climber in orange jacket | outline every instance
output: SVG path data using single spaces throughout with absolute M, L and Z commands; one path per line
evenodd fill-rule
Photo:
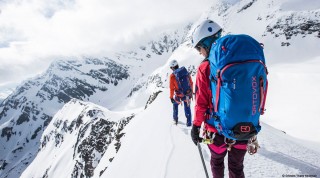
M 169 85 L 170 91 L 170 99 L 173 105 L 173 119 L 175 124 L 177 125 L 178 121 L 178 105 L 183 102 L 184 106 L 185 115 L 187 119 L 187 123 L 186 124 L 188 127 L 192 125 L 191 120 L 192 117 L 190 107 L 190 102 L 192 98 L 193 90 L 193 83 L 192 79 L 187 70 L 183 67 L 179 68 L 178 62 L 176 60 L 172 60 L 170 63 L 170 67 L 173 71 L 173 72 L 170 76 L 169 82 L 170 86 Z

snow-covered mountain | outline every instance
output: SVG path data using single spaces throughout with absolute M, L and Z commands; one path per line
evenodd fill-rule
M 118 52 L 103 58 L 85 57 L 81 59 L 63 58 L 54 62 L 44 74 L 24 82 L 6 99 L 0 105 L 0 177 L 140 177 L 204 177 L 203 171 L 198 153 L 190 138 L 190 128 L 185 127 L 183 113 L 179 113 L 180 123 L 177 128 L 172 125 L 171 105 L 168 99 L 168 77 L 170 73 L 167 62 L 172 59 L 177 59 L 180 65 L 186 66 L 194 78 L 201 58 L 190 46 L 189 38 L 195 26 L 204 19 L 213 19 L 224 27 L 224 33 L 247 33 L 254 37 L 265 45 L 265 53 L 270 73 L 269 78 L 270 89 L 267 104 L 267 112 L 262 121 L 278 126 L 289 134 L 299 133 L 300 137 L 306 140 L 318 141 L 320 133 L 316 128 L 320 118 L 315 108 L 320 99 L 310 92 L 296 99 L 312 102 L 312 107 L 302 106 L 299 101 L 295 102 L 291 98 L 305 88 L 317 90 L 319 86 L 312 83 L 320 79 L 320 73 L 317 69 L 320 63 L 319 53 L 320 35 L 319 8 L 306 8 L 304 4 L 294 5 L 298 1 L 280 0 L 215 0 L 195 24 L 174 32 L 163 34 L 150 42 L 128 52 Z M 320 175 L 319 152 L 314 149 L 315 145 L 292 137 L 264 123 L 260 138 L 261 148 L 259 153 L 253 156 L 246 156 L 245 171 L 247 177 L 282 177 L 282 175 Z M 314 124 L 296 129 L 294 123 L 306 115 L 298 111 L 308 111 L 307 117 L 302 119 Z M 312 128 L 312 139 L 302 134 L 307 128 Z M 209 151 L 203 146 L 206 163 L 209 168 Z M 297 80 L 302 81 L 300 87 L 294 87 Z M 290 110 L 293 105 L 297 107 L 294 112 Z M 297 70 L 302 76 L 293 75 Z M 314 67 L 310 73 L 310 66 Z
M 166 60 L 185 38 L 185 34 L 189 30 L 190 26 L 186 26 L 178 30 L 155 35 L 155 39 L 128 52 L 118 52 L 107 57 L 101 58 L 86 57 L 80 58 L 62 58 L 53 62 L 44 74 L 24 82 L 7 98 L 0 105 L 0 126 L 1 134 L 0 141 L 1 145 L 0 150 L 0 177 L 18 177 L 22 172 L 32 161 L 36 155 L 40 144 L 40 139 L 43 132 L 59 109 L 73 98 L 85 101 L 90 101 L 110 109 L 117 110 L 124 108 L 129 109 L 131 104 L 124 104 L 137 101 L 134 106 L 145 107 L 147 101 L 150 95 L 144 95 L 136 99 L 135 92 L 144 87 L 151 81 L 148 77 L 157 67 L 165 64 Z
M 15 89 L 6 89 L 2 91 L 0 91 L 0 103 L 6 99 L 14 90 Z
M 190 127 L 186 127 L 186 119 L 180 109 L 178 126 L 172 125 L 171 114 L 172 105 L 168 104 L 169 89 L 162 89 L 153 102 L 144 110 L 130 117 L 130 112 L 114 113 L 93 104 L 72 100 L 58 112 L 42 136 L 41 143 L 37 157 L 23 173 L 21 177 L 25 178 L 34 177 L 109 177 L 122 178 L 131 177 L 136 178 L 165 177 L 169 178 L 184 177 L 205 177 L 200 157 L 197 148 L 190 139 Z M 245 158 L 245 172 L 247 177 L 282 177 L 282 175 L 320 175 L 320 151 L 311 147 L 307 142 L 292 137 L 266 124 L 262 124 L 262 130 L 259 137 L 261 148 L 257 154 L 252 156 L 248 155 Z M 210 153 L 206 145 L 201 145 L 208 170 L 210 167 Z M 122 144 L 118 151 L 117 144 Z M 42 164 L 46 161 L 50 164 Z M 130 122 L 126 126 L 126 121 Z
M 119 149 L 121 145 L 120 139 L 124 134 L 122 131 L 132 118 L 134 118 L 134 114 L 123 112 L 120 113 L 112 112 L 100 106 L 95 105 L 91 103 L 86 103 L 76 99 L 72 99 L 56 114 L 50 124 L 44 132 L 41 140 L 39 153 L 36 158 L 32 163 L 32 165 L 40 165 L 48 160 L 52 160 L 50 164 L 46 164 L 42 167 L 43 171 L 38 170 L 32 177 L 48 177 L 48 175 L 58 177 L 66 177 L 66 175 L 73 177 L 81 177 L 85 176 L 90 177 L 94 175 L 100 175 L 106 170 L 109 165 L 107 164 L 101 165 L 100 170 L 96 169 L 97 165 L 99 165 L 101 159 L 105 154 L 110 163 L 114 157 L 114 155 Z M 35 173 L 31 165 L 24 175 Z M 42 173 L 42 175 L 37 175 L 37 173 Z M 21 176 L 25 178 L 30 176 Z
M 265 45 L 265 53 L 268 60 L 268 64 L 294 62 L 304 61 L 319 56 L 318 47 L 319 49 L 320 27 L 320 3 L 312 0 L 307 1 L 299 0 L 295 0 L 291 1 L 287 0 L 268 0 L 264 1 L 260 0 L 223 0 L 219 1 L 215 1 L 214 5 L 201 17 L 200 21 L 207 18 L 213 19 L 223 26 L 225 33 L 239 34 L 240 33 L 249 34 Z M 309 4 L 313 4 L 312 8 Z

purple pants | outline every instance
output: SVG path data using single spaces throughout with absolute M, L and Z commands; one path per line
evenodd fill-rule
M 224 142 L 224 136 L 222 136 L 218 134 L 216 134 L 213 144 L 208 145 L 209 148 L 211 153 L 211 161 L 210 161 L 213 178 L 223 178 L 224 176 L 224 158 L 227 154 L 228 152 L 228 162 L 229 178 L 244 178 L 243 165 L 244 157 L 247 151 L 246 150 L 246 142 L 242 142 L 234 144 L 229 152 L 228 150 L 227 152 L 226 145 Z

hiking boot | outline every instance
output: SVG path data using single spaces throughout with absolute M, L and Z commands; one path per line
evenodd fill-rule
M 178 121 L 177 120 L 173 120 L 173 124 L 177 125 L 178 123 Z

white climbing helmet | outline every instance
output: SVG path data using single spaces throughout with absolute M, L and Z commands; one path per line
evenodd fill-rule
M 192 47 L 196 47 L 196 46 L 203 38 L 214 35 L 215 34 L 221 30 L 221 28 L 218 24 L 211 20 L 206 20 L 200 24 L 195 28 L 191 38 L 192 42 Z
M 171 69 L 171 67 L 174 67 L 178 65 L 178 62 L 175 60 L 172 60 L 169 65 Z

